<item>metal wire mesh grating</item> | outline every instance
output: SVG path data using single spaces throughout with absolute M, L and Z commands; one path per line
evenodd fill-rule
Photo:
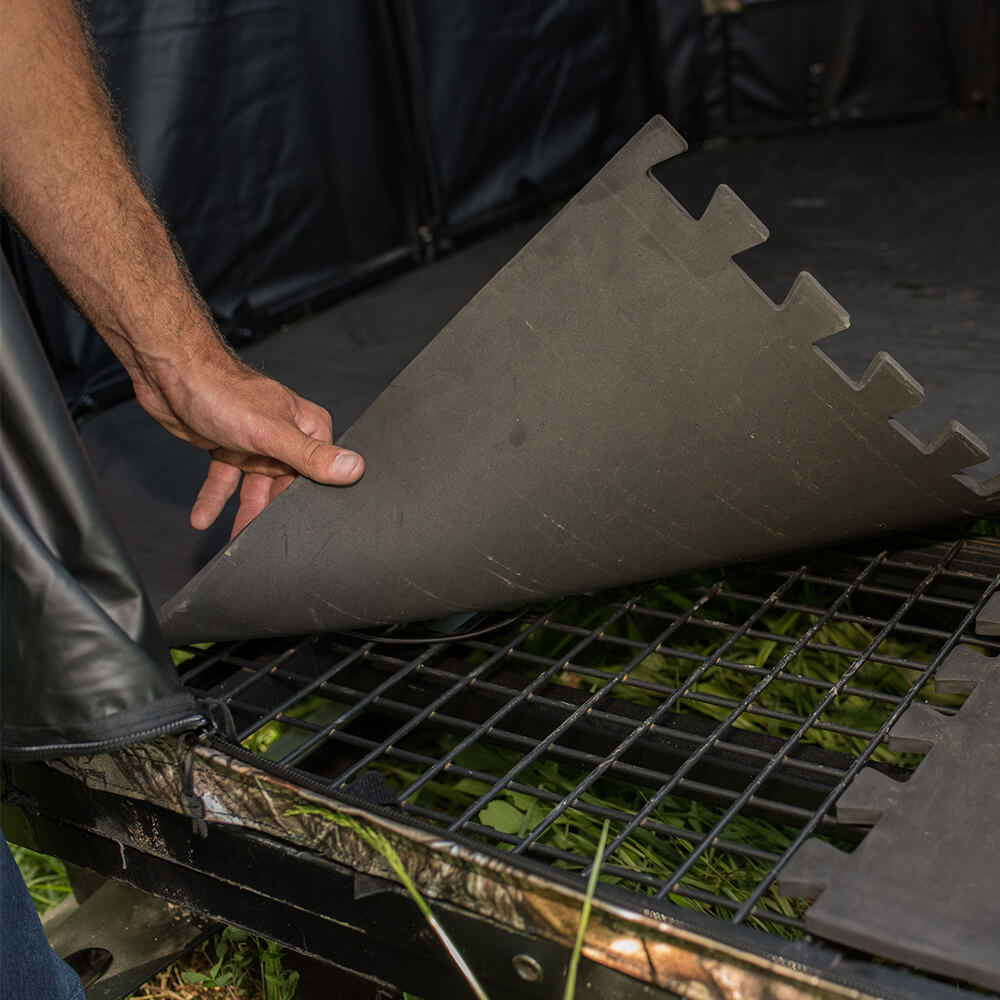
M 794 560 L 752 565 L 535 606 L 496 632 L 439 642 L 401 629 L 389 634 L 398 644 L 334 635 L 189 648 L 180 670 L 186 686 L 227 703 L 245 747 L 336 789 L 369 770 L 381 774 L 398 796 L 404 813 L 458 837 L 583 875 L 589 870 L 604 820 L 611 826 L 600 879 L 636 895 L 637 907 L 660 898 L 785 936 L 802 934 L 802 904 L 779 896 L 772 883 L 783 861 L 807 836 L 820 835 L 849 850 L 864 831 L 837 823 L 830 809 L 855 773 L 867 766 L 904 779 L 921 760 L 917 755 L 889 752 L 883 740 L 892 724 L 915 698 L 954 712 L 962 699 L 934 691 L 933 672 L 960 640 L 1000 653 L 1000 640 L 973 636 L 974 617 L 1000 584 L 1000 540 L 971 536 L 959 540 L 911 539 L 901 549 L 865 544 Z

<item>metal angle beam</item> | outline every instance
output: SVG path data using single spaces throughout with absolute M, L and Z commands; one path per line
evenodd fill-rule
M 963 472 L 988 457 L 980 439 L 953 420 L 928 442 L 918 440 L 891 417 L 923 401 L 922 387 L 886 353 L 878 354 L 860 381 L 849 379 L 815 344 L 848 326 L 848 315 L 808 273 L 798 275 L 782 304 L 773 303 L 731 258 L 767 239 L 767 229 L 729 188 L 720 186 L 700 219 L 692 218 L 651 174 L 653 166 L 685 150 L 685 141 L 661 118 L 654 118 L 454 318 L 340 440 L 365 455 L 368 469 L 360 484 L 338 489 L 299 479 L 164 606 L 160 616 L 172 642 L 303 633 L 420 619 L 590 590 L 954 519 L 1000 512 L 1000 477 L 985 482 Z

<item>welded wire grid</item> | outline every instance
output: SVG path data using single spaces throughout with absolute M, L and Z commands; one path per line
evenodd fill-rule
M 808 836 L 819 835 L 850 851 L 865 831 L 836 824 L 831 808 L 852 777 L 865 765 L 905 780 L 921 757 L 889 751 L 883 741 L 889 729 L 914 699 L 954 713 L 964 699 L 934 692 L 933 672 L 955 646 L 963 640 L 992 655 L 1000 653 L 1000 640 L 975 636 L 974 618 L 1000 584 L 1000 538 L 910 539 L 903 550 L 869 543 L 783 562 L 742 567 L 538 605 L 500 631 L 456 641 L 394 644 L 334 635 L 237 643 L 190 650 L 181 674 L 188 687 L 227 701 L 245 747 L 339 789 L 368 770 L 380 773 L 399 796 L 402 810 L 449 833 L 586 875 L 605 819 L 611 830 L 600 880 L 785 936 L 801 934 L 804 904 L 779 896 L 773 881 L 782 863 Z

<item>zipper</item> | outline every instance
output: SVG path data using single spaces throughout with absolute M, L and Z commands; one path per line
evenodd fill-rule
M 64 757 L 97 754 L 125 748 L 132 745 L 184 732 L 207 728 L 207 721 L 205 715 L 192 713 L 166 723 L 133 732 L 126 735 L 104 740 L 75 743 L 48 744 L 25 748 L 3 747 L 3 758 L 13 761 L 24 761 L 31 760 L 44 761 Z

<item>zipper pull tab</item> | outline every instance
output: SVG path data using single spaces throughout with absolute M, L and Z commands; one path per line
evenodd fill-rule
M 176 744 L 180 782 L 179 800 L 184 811 L 191 819 L 194 833 L 204 839 L 209 834 L 205 817 L 206 813 L 203 800 L 194 791 L 193 771 L 194 767 L 194 748 L 207 736 L 207 732 L 196 734 L 188 732 L 178 735 Z

